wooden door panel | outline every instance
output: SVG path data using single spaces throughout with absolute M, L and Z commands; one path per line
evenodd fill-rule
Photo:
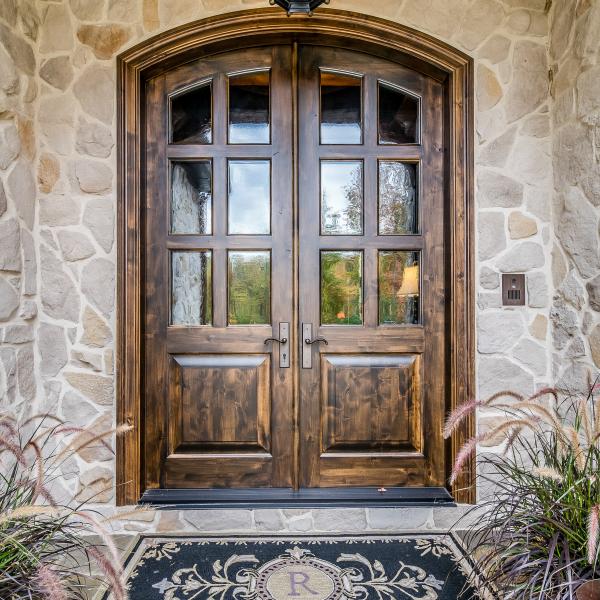
M 420 388 L 420 357 L 416 355 L 339 355 L 321 354 L 321 367 L 323 414 L 323 452 L 368 450 L 386 452 L 402 450 L 408 452 L 421 452 L 420 409 L 421 405 Z
M 355 52 L 315 46 L 303 46 L 299 58 L 299 268 L 300 322 L 312 325 L 313 338 L 324 339 L 302 349 L 312 354 L 312 368 L 300 369 L 300 482 L 306 486 L 435 486 L 444 485 L 444 446 L 442 430 L 446 399 L 445 374 L 445 197 L 443 88 L 439 81 L 387 60 Z M 332 145 L 323 143 L 320 119 L 324 119 L 323 96 L 321 85 L 329 85 L 335 72 L 361 79 L 362 137 Z M 346 180 L 345 200 L 355 224 L 351 235 L 338 235 L 345 208 L 338 191 L 332 200 L 323 194 L 323 161 L 360 160 L 363 175 Z M 401 165 L 395 169 L 413 180 L 402 199 L 412 198 L 414 217 L 410 225 L 382 222 L 382 193 L 394 194 L 400 184 L 393 180 L 382 188 L 383 170 L 391 160 Z M 390 118 L 381 99 L 383 87 L 407 106 Z M 408 272 L 392 271 L 387 280 L 380 270 L 400 263 L 414 272 L 412 285 Z M 345 106 L 329 120 L 343 126 L 348 114 Z M 323 228 L 322 221 L 333 212 L 337 215 L 332 232 Z M 397 320 L 382 317 L 386 309 L 403 303 L 403 309 L 393 308 Z M 345 268 L 333 261 L 337 252 Z M 399 143 L 388 143 L 395 136 Z
M 278 343 L 264 340 L 278 336 L 280 322 L 293 322 L 293 267 L 292 122 L 291 47 L 275 46 L 226 53 L 191 62 L 148 81 L 146 97 L 147 129 L 146 137 L 145 252 L 145 487 L 286 487 L 292 484 L 293 371 L 280 365 Z M 229 143 L 230 82 L 242 72 L 250 73 L 244 93 L 251 99 L 235 116 L 243 122 L 253 124 L 252 102 L 268 105 L 268 136 L 255 144 L 250 136 L 241 144 Z M 257 197 L 256 179 L 241 178 L 231 161 L 253 162 L 260 167 L 260 204 L 254 204 Z M 235 193 L 250 226 L 243 231 L 230 225 L 238 215 L 229 208 Z M 210 110 L 196 106 L 196 98 L 206 97 L 210 86 Z M 182 189 L 182 201 L 174 205 L 172 180 Z M 255 288 L 263 295 L 254 307 Z M 205 89 L 187 101 L 184 95 Z M 172 212 L 184 206 L 190 215 Z M 174 102 L 179 112 L 170 118 Z
M 173 416 L 177 419 L 174 425 L 179 434 L 172 445 L 172 452 L 179 453 L 202 450 L 217 452 L 243 449 L 256 452 L 270 452 L 270 369 L 270 355 L 173 355 L 170 367 L 175 371 L 172 378 L 174 385 L 170 394 L 173 403 L 180 407 Z

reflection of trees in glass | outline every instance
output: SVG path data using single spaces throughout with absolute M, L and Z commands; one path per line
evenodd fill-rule
M 419 253 L 404 251 L 379 251 L 379 323 L 384 324 L 417 324 L 419 320 Z
M 233 325 L 252 324 L 265 324 L 270 322 L 270 254 L 266 252 L 229 252 L 229 323 Z
M 379 165 L 379 233 L 384 234 L 409 234 L 418 232 L 418 217 L 416 193 L 416 165 L 394 161 L 381 161 Z
M 323 251 L 321 255 L 321 324 L 334 324 L 357 325 L 362 324 L 362 253 L 354 251 Z
M 331 163 L 323 163 L 322 170 L 323 185 L 322 200 L 322 215 L 323 233 L 331 235 L 351 235 L 362 234 L 363 187 L 362 174 L 362 163 L 329 162 Z M 342 188 L 344 203 L 343 208 L 335 207 L 328 197 L 327 185 L 335 186 L 334 176 L 334 170 L 347 169 L 351 164 L 356 164 L 348 174 L 349 181 Z M 328 181 L 328 173 L 331 169 L 332 181 Z

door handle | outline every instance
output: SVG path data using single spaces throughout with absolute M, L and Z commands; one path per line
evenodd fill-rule
M 271 337 L 264 340 L 265 345 L 271 342 L 279 344 L 279 368 L 289 368 L 290 366 L 289 330 L 289 322 L 279 322 L 279 338 Z
M 313 338 L 312 329 L 312 323 L 302 323 L 302 338 L 303 342 L 302 349 L 302 369 L 312 369 L 312 347 L 314 344 L 323 343 L 327 346 L 329 342 L 323 337 L 317 337 Z
M 265 345 L 272 341 L 281 344 L 286 344 L 288 341 L 288 339 L 284 337 L 285 338 L 280 339 L 271 337 L 266 339 L 265 338 L 264 343 Z
M 328 346 L 328 342 L 325 338 L 321 337 L 318 337 L 313 339 L 306 338 L 304 341 L 305 344 L 310 345 L 317 343 L 323 343 Z

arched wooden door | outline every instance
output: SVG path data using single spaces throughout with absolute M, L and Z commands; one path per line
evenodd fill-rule
M 194 61 L 151 79 L 146 86 L 145 137 L 143 323 L 144 336 L 143 461 L 146 488 L 258 488 L 443 486 L 446 469 L 441 431 L 446 403 L 446 277 L 444 191 L 445 185 L 443 85 L 437 80 L 388 60 L 355 51 L 309 45 L 279 45 L 225 53 Z

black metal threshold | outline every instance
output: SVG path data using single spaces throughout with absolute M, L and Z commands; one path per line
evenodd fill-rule
M 152 489 L 145 491 L 140 501 L 141 504 L 152 504 L 158 508 L 199 509 L 268 508 L 313 508 L 350 507 L 429 507 L 433 506 L 456 507 L 455 502 L 446 488 L 440 487 L 412 488 L 401 488 L 395 487 L 381 491 L 376 488 L 314 488 L 298 490 L 283 488 L 253 489 Z

